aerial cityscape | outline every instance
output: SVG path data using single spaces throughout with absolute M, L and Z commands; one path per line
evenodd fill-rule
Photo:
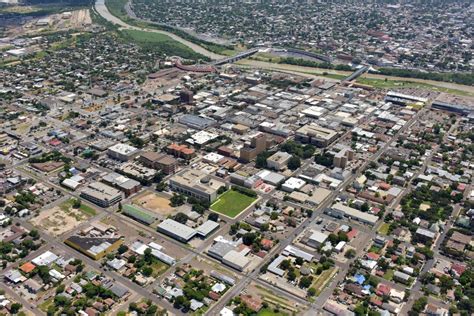
M 470 0 L 425 1 L 419 0 L 328 1 L 304 0 L 199 0 L 0 0 L 0 315 L 176 315 L 243 316 L 387 315 L 470 316 L 474 313 L 474 5 Z

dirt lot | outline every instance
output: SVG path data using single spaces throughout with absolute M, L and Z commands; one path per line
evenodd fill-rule
M 138 196 L 132 201 L 133 204 L 154 212 L 162 216 L 167 216 L 174 212 L 174 208 L 170 206 L 170 202 L 169 199 L 159 196 L 151 192 L 146 192 Z
M 40 212 L 38 216 L 32 219 L 31 222 L 33 225 L 41 227 L 49 233 L 55 236 L 58 236 L 73 229 L 85 221 L 88 217 L 87 215 L 78 209 L 75 209 L 71 207 L 65 212 L 59 205 L 50 209 L 46 210 Z
M 71 21 L 71 26 L 76 28 L 79 27 L 92 24 L 92 20 L 90 15 L 90 11 L 88 9 L 85 9 L 81 10 L 77 10 L 72 12 Z

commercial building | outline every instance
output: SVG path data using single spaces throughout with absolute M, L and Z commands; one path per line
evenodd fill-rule
M 102 207 L 108 207 L 117 203 L 122 200 L 122 193 L 118 190 L 103 183 L 99 182 L 94 182 L 85 187 L 81 192 L 80 196 L 85 199 L 93 203 Z
M 315 124 L 307 124 L 296 131 L 295 138 L 298 142 L 307 143 L 315 145 L 319 147 L 326 147 L 336 139 L 338 134 L 337 132 L 320 126 Z
M 347 166 L 347 162 L 353 160 L 354 158 L 354 151 L 350 148 L 346 147 L 348 148 L 344 148 L 338 152 L 334 155 L 333 162 L 334 166 L 340 168 L 344 168 Z
M 211 220 L 208 220 L 202 224 L 198 227 L 196 228 L 197 234 L 204 238 L 208 237 L 210 235 L 219 228 L 220 225 L 216 222 Z
M 113 172 L 108 174 L 102 178 L 102 181 L 116 188 L 125 193 L 126 196 L 130 195 L 139 191 L 141 187 L 141 183 L 137 181 L 126 177 L 117 173 Z
M 276 170 L 278 171 L 284 169 L 292 156 L 288 153 L 284 152 L 278 152 L 267 158 L 267 167 L 270 169 Z
M 345 217 L 356 220 L 365 224 L 373 225 L 377 222 L 379 218 L 377 216 L 367 213 L 358 210 L 340 203 L 336 203 L 326 210 L 325 213 L 334 217 L 339 218 Z
M 150 211 L 128 204 L 124 204 L 122 210 L 123 214 L 124 214 L 138 221 L 147 225 L 149 225 L 153 223 L 153 222 L 157 220 L 157 215 Z
M 258 133 L 258 134 L 254 136 L 251 138 L 249 143 L 244 144 L 244 147 L 241 148 L 240 153 L 240 160 L 244 162 L 249 162 L 256 158 L 258 154 L 259 154 L 266 150 L 267 148 L 267 139 L 266 134 L 262 133 Z
M 168 153 L 176 157 L 181 158 L 188 160 L 194 157 L 195 153 L 194 149 L 190 148 L 185 145 L 181 145 L 175 144 L 174 143 L 169 145 L 166 149 Z
M 183 193 L 190 196 L 210 202 L 214 201 L 217 197 L 217 192 L 220 187 L 224 187 L 226 186 L 225 182 L 212 178 L 204 172 L 197 170 L 187 170 L 182 173 L 175 175 L 169 180 L 169 184 L 171 189 L 177 192 Z
M 212 119 L 200 116 L 190 114 L 186 114 L 179 118 L 178 122 L 194 129 L 202 130 L 215 125 L 216 121 Z
M 138 180 L 143 182 L 148 182 L 153 180 L 157 173 L 155 169 L 148 168 L 135 161 L 131 161 L 129 162 L 124 164 L 120 167 L 120 171 L 121 173 Z
M 112 238 L 104 237 L 106 238 L 98 237 L 94 237 L 73 235 L 64 241 L 66 244 L 95 260 L 99 260 L 108 254 L 118 249 L 121 244 L 123 243 L 123 239 L 118 237 Z
M 108 148 L 107 153 L 109 157 L 122 161 L 126 161 L 130 160 L 134 158 L 138 155 L 140 151 L 139 149 L 129 145 L 125 144 L 119 143 Z
M 328 237 L 329 236 L 321 232 L 313 230 L 310 235 L 307 242 L 308 246 L 315 248 L 319 248 L 327 239 Z
M 288 179 L 287 179 L 282 185 L 281 189 L 287 192 L 292 192 L 295 190 L 300 190 L 306 183 L 305 181 L 299 178 L 292 177 Z
M 142 164 L 149 168 L 160 170 L 164 173 L 170 175 L 168 174 L 173 174 L 177 171 L 178 163 L 175 158 L 169 155 L 161 153 L 153 152 L 145 152 L 140 155 L 139 160 Z
M 192 239 L 198 232 L 194 229 L 178 222 L 172 219 L 167 219 L 158 225 L 157 230 L 162 233 L 184 243 L 185 243 Z
M 250 259 L 246 257 L 246 251 L 243 250 L 239 252 L 235 250 L 232 250 L 225 254 L 222 259 L 222 263 L 223 263 L 237 270 L 242 271 L 245 269 L 250 262 Z

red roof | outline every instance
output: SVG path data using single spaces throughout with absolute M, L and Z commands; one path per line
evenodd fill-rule
M 252 297 L 253 296 L 247 295 L 242 295 L 240 296 L 242 301 L 247 307 L 256 312 L 258 312 L 262 307 L 262 302 L 260 299 Z
M 451 267 L 451 271 L 452 270 L 459 276 L 463 274 L 466 269 L 466 265 L 461 264 L 457 263 L 453 263 Z
M 372 296 L 370 299 L 370 301 L 373 305 L 380 306 L 383 304 L 382 300 L 381 300 L 377 297 L 376 296 Z
M 348 239 L 352 239 L 356 237 L 358 233 L 359 232 L 355 229 L 352 229 L 351 231 L 347 233 L 347 235 Z
M 267 250 L 272 248 L 273 246 L 273 241 L 268 239 L 262 239 L 261 242 L 262 247 Z
M 19 268 L 22 272 L 29 273 L 33 271 L 36 267 L 33 263 L 29 262 L 28 262 L 24 264 Z
M 53 146 L 57 146 L 61 144 L 62 142 L 60 140 L 56 139 L 53 139 L 48 143 Z
M 366 257 L 371 260 L 375 260 L 375 261 L 379 259 L 380 257 L 381 256 L 373 252 L 370 252 L 366 254 Z
M 391 290 L 391 287 L 388 285 L 381 283 L 379 283 L 377 287 L 377 289 L 376 294 L 380 296 L 385 295 L 389 295 Z
M 209 297 L 210 298 L 215 301 L 219 300 L 220 296 L 220 295 L 212 291 L 210 291 L 208 295 Z

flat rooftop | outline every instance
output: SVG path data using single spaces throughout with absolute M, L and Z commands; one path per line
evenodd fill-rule
M 209 175 L 201 171 L 197 170 L 187 170 L 180 174 L 173 176 L 171 180 L 183 186 L 193 188 L 206 193 L 211 194 L 218 190 L 220 187 L 225 186 L 225 183 L 210 177 Z
M 107 185 L 100 182 L 94 182 L 85 187 L 82 191 L 83 193 L 101 200 L 110 200 L 114 198 L 118 195 L 122 195 L 120 191 L 112 187 Z
M 337 135 L 337 132 L 333 130 L 325 128 L 315 124 L 308 124 L 304 126 L 297 130 L 297 133 L 313 137 L 316 137 L 321 139 L 330 140 Z

